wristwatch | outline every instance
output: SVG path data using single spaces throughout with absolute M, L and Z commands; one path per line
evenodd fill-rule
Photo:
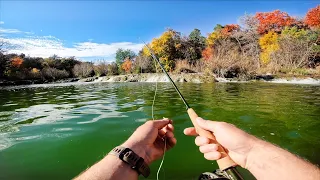
M 119 146 L 117 147 L 116 147 L 109 152 L 109 154 L 117 156 L 120 159 L 131 166 L 131 168 L 137 171 L 139 173 L 137 174 L 141 174 L 145 177 L 148 177 L 150 173 L 150 169 L 148 165 L 144 162 L 144 159 L 135 153 L 131 149 Z

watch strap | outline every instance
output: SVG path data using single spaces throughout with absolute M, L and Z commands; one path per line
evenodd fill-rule
M 117 147 L 116 147 L 109 152 L 109 154 L 114 155 L 118 157 L 123 161 L 131 166 L 131 168 L 135 170 L 140 174 L 141 174 L 145 177 L 148 177 L 150 173 L 150 169 L 148 165 L 145 163 L 143 158 L 138 155 L 132 150 L 131 149 L 120 146 L 119 146 Z

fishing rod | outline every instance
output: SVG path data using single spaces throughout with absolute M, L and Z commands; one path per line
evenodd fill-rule
M 144 42 L 145 45 L 150 52 L 153 58 L 159 65 L 179 95 L 181 99 L 185 105 L 187 110 L 187 112 L 195 128 L 197 133 L 201 136 L 208 137 L 206 138 L 210 139 L 210 143 L 213 143 L 218 144 L 218 150 L 221 154 L 221 159 L 217 160 L 217 164 L 218 164 L 220 170 L 224 173 L 226 177 L 232 180 L 243 180 L 243 179 L 240 174 L 237 170 L 236 168 L 237 164 L 233 161 L 227 153 L 225 149 L 217 142 L 215 136 L 210 132 L 201 128 L 196 121 L 196 118 L 199 117 L 196 113 L 189 105 L 174 82 L 164 68 L 159 60 L 155 55 L 152 49 Z

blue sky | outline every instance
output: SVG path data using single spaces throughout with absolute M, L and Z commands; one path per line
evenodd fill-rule
M 288 12 L 292 16 L 303 17 L 309 9 L 318 6 L 317 1 L 278 1 L 274 0 L 266 1 L 255 1 L 251 0 L 243 1 L 223 1 L 197 0 L 163 1 L 159 0 L 151 2 L 145 0 L 137 1 L 86 1 L 82 0 L 74 1 L 6 1 L 0 0 L 0 37 L 12 43 L 18 45 L 16 50 L 10 52 L 18 52 L 33 56 L 40 56 L 45 57 L 55 54 L 62 56 L 75 56 L 82 59 L 89 60 L 102 59 L 113 60 L 115 52 L 117 48 L 129 48 L 137 52 L 143 45 L 141 40 L 148 41 L 155 37 L 159 36 L 165 29 L 169 27 L 181 32 L 186 36 L 195 28 L 200 29 L 204 36 L 208 34 L 217 23 L 222 24 L 238 23 L 238 19 L 246 13 L 251 14 L 258 12 L 265 12 L 277 9 Z

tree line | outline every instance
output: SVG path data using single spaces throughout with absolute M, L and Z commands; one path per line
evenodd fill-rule
M 261 73 L 311 75 L 320 75 L 320 5 L 309 10 L 304 18 L 294 18 L 287 13 L 277 10 L 270 12 L 259 12 L 254 15 L 245 15 L 240 18 L 240 24 L 216 25 L 211 33 L 204 37 L 199 29 L 195 29 L 188 35 L 183 35 L 179 32 L 172 29 L 168 29 L 159 37 L 153 39 L 148 45 L 164 66 L 167 71 L 174 72 L 193 72 L 212 73 L 222 77 L 251 77 Z M 48 58 L 34 57 L 29 57 L 22 54 L 9 54 L 4 52 L 4 43 L 0 43 L 0 79 L 7 79 L 11 80 L 24 79 L 31 79 L 54 80 L 75 77 L 84 77 L 110 75 L 130 73 L 151 73 L 158 72 L 159 68 L 152 59 L 151 54 L 148 48 L 144 47 L 136 54 L 129 49 L 118 49 L 115 57 L 115 61 L 110 63 L 102 60 L 91 62 L 84 62 L 79 60 L 74 57 L 64 58 L 55 55 Z

